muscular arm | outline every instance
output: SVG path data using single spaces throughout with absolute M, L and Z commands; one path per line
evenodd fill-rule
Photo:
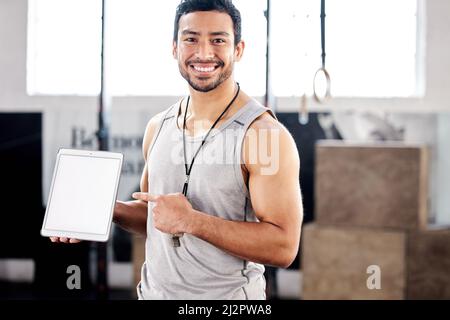
M 125 202 L 121 201 L 117 201 L 115 207 L 113 221 L 121 227 L 129 232 L 145 236 L 147 235 L 146 229 L 147 219 L 147 202 L 139 200 L 134 201 L 129 201 Z M 159 113 L 150 120 L 146 128 L 143 141 L 143 153 L 145 164 L 141 178 L 140 185 L 141 192 L 148 192 L 148 174 L 147 155 L 156 130 L 162 118 L 163 114 Z
M 303 212 L 299 182 L 299 158 L 295 143 L 287 130 L 281 125 L 267 115 L 263 115 L 252 124 L 244 142 L 244 161 L 249 174 L 249 189 L 253 207 L 260 222 L 245 222 L 229 221 L 194 210 L 190 220 L 187 224 L 186 231 L 240 258 L 260 263 L 282 267 L 287 267 L 292 263 L 298 251 Z M 266 164 L 262 158 L 258 159 L 258 149 L 265 155 L 269 154 L 273 165 Z M 258 134 L 265 130 L 269 139 L 264 139 L 264 134 Z M 256 132 L 256 140 L 252 139 L 252 134 Z M 266 148 L 267 152 L 259 148 Z

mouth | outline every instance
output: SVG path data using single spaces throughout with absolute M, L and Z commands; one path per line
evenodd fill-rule
M 190 65 L 189 63 L 189 68 L 196 74 L 203 77 L 211 75 L 220 67 L 221 67 L 221 64 L 217 63 L 191 63 Z

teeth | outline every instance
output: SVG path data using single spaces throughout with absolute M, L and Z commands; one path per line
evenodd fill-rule
M 206 67 L 208 68 L 202 67 L 194 66 L 194 68 L 196 71 L 203 72 L 210 72 L 214 71 L 215 68 L 213 67 Z

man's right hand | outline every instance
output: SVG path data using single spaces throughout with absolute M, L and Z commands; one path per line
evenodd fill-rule
M 82 241 L 77 239 L 72 238 L 60 237 L 50 237 L 50 239 L 52 242 L 69 243 L 79 243 Z

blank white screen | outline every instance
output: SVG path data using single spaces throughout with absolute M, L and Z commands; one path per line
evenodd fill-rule
M 106 234 L 108 227 L 112 208 L 115 198 L 115 188 L 120 168 L 120 160 L 116 159 L 100 158 L 82 156 L 66 155 L 61 155 L 59 162 L 49 205 L 47 219 L 45 228 L 54 230 L 78 232 L 96 234 Z

